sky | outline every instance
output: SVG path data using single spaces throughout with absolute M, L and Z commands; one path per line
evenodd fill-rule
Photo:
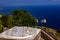
M 60 5 L 60 0 L 0 0 L 0 7 L 3 6 L 22 6 L 35 5 Z

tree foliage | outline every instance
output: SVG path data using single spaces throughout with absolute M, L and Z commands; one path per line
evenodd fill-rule
M 33 16 L 29 14 L 29 12 L 25 10 L 14 10 L 12 13 L 13 19 L 13 23 L 14 25 L 25 26 L 31 26 L 35 25 L 36 21 L 34 17 Z
M 1 16 L 1 22 L 4 28 L 5 27 L 11 27 L 12 23 L 12 19 L 11 16 L 5 14 Z
M 2 23 L 0 19 L 0 32 L 2 32 Z

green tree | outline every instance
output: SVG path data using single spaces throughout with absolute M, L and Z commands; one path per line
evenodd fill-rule
M 0 32 L 2 32 L 2 24 L 0 19 Z
M 9 15 L 8 15 L 5 14 L 1 16 L 1 20 L 3 27 L 5 27 L 10 28 L 12 25 L 12 17 Z
M 13 27 L 12 22 L 12 16 L 11 15 L 6 19 L 8 20 L 7 23 L 8 28 L 9 28 Z
M 12 19 L 13 17 L 12 24 L 16 26 L 19 25 L 19 10 L 14 10 L 12 13 Z
M 36 20 L 35 22 L 35 18 L 31 15 L 30 14 L 27 10 L 15 10 L 12 12 L 13 20 L 13 24 L 15 25 L 22 26 L 20 25 L 25 26 L 33 26 L 34 25 L 35 27 Z

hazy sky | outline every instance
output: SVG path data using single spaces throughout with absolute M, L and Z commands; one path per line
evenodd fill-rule
M 0 6 L 20 6 L 33 5 L 60 5 L 60 0 L 0 0 Z

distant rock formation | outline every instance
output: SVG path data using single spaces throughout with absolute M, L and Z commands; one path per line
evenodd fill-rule
M 45 18 L 41 20 L 41 23 L 46 23 L 46 19 Z
M 45 18 L 41 20 L 41 24 L 42 26 L 46 26 L 46 19 Z

